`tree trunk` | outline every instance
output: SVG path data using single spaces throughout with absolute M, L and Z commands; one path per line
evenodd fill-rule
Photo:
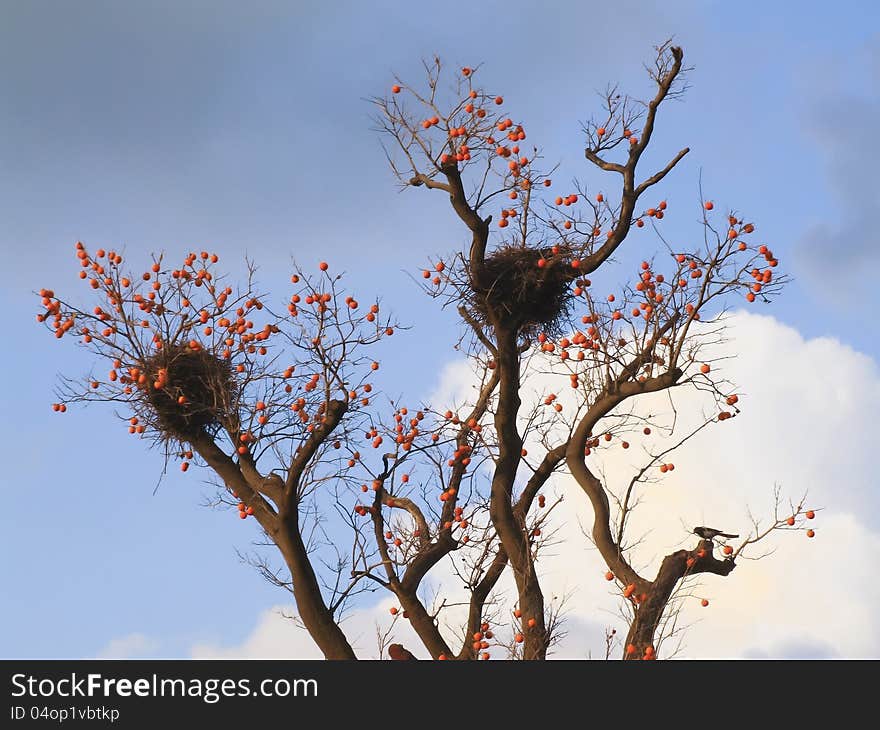
M 513 486 L 521 456 L 522 441 L 517 428 L 517 418 L 520 405 L 520 358 L 516 328 L 504 328 L 496 326 L 497 360 L 500 376 L 498 404 L 495 416 L 495 423 L 499 444 L 499 452 L 491 487 L 490 516 L 513 571 L 519 597 L 519 608 L 522 612 L 522 631 L 524 635 L 523 655 L 525 659 L 533 660 L 545 659 L 548 642 L 544 614 L 544 599 L 534 567 L 530 548 L 523 524 L 517 519 L 512 502 Z
M 665 557 L 655 578 L 641 594 L 634 595 L 635 604 L 635 616 L 628 633 L 624 649 L 624 659 L 629 660 L 654 659 L 656 655 L 655 637 L 660 621 L 679 581 L 687 575 L 702 573 L 709 573 L 724 576 L 728 575 L 735 567 L 734 561 L 729 558 L 718 560 L 713 555 L 714 544 L 712 540 L 701 540 L 697 548 L 691 551 L 680 550 Z
M 398 596 L 406 618 L 432 657 L 436 660 L 442 654 L 448 658 L 452 658 L 452 652 L 440 633 L 433 617 L 428 613 L 423 604 L 414 594 L 410 595 L 400 592 Z
M 305 627 L 327 660 L 341 659 L 348 660 L 358 659 L 333 615 L 324 602 L 318 581 L 313 569 L 305 546 L 296 524 L 286 524 L 282 523 L 282 527 L 276 535 L 271 535 L 282 554 L 290 571 L 297 611 Z
M 652 658 L 655 651 L 654 639 L 660 621 L 679 579 L 684 575 L 685 559 L 678 560 L 677 553 L 665 557 L 657 577 L 651 584 L 643 599 L 635 606 L 635 616 L 627 636 L 624 651 L 624 659 L 637 660 Z

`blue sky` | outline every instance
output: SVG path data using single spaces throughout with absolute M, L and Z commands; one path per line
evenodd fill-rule
M 133 265 L 161 248 L 177 257 L 201 246 L 217 252 L 232 274 L 242 274 L 245 254 L 259 263 L 262 287 L 283 297 L 291 256 L 307 266 L 325 258 L 348 272 L 355 291 L 379 295 L 414 329 L 394 343 L 406 357 L 387 358 L 386 382 L 417 399 L 437 387 L 439 372 L 418 363 L 454 360 L 455 320 L 433 307 L 406 275 L 436 253 L 459 249 L 466 240 L 440 195 L 397 189 L 371 124 L 368 97 L 387 93 L 394 71 L 406 80 L 420 81 L 420 60 L 437 52 L 452 67 L 482 64 L 482 84 L 501 93 L 550 161 L 562 162 L 554 178 L 604 183 L 583 161 L 580 126 L 599 105 L 595 92 L 614 80 L 634 95 L 650 89 L 643 68 L 655 44 L 672 35 L 694 67 L 685 101 L 665 106 L 646 163 L 652 166 L 687 144 L 693 150 L 661 187 L 671 212 L 664 232 L 676 238 L 699 234 L 696 203 L 700 173 L 705 195 L 753 220 L 795 281 L 772 309 L 773 316 L 805 338 L 833 337 L 877 363 L 880 344 L 868 294 L 880 260 L 880 193 L 872 178 L 873 137 L 880 126 L 880 13 L 873 2 L 792 5 L 751 2 L 599 3 L 471 3 L 463 16 L 429 3 L 31 2 L 0 2 L 0 244 L 6 265 L 0 303 L 7 316 L 0 435 L 3 460 L 2 565 L 7 587 L 0 602 L 0 657 L 93 656 L 118 637 L 142 632 L 158 656 L 184 656 L 196 642 L 242 642 L 261 612 L 284 599 L 236 557 L 235 548 L 248 549 L 253 525 L 199 506 L 210 488 L 173 470 L 153 494 L 163 463 L 117 427 L 108 408 L 76 409 L 60 418 L 49 409 L 56 374 L 86 371 L 92 360 L 65 342 L 59 345 L 34 323 L 39 287 L 78 292 L 73 243 L 122 248 Z M 654 247 L 647 230 L 633 245 Z

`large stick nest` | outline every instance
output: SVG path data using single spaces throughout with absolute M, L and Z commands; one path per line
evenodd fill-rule
M 151 381 L 150 386 L 164 373 L 164 384 L 162 388 L 148 387 L 146 397 L 156 416 L 156 425 L 165 438 L 184 441 L 204 431 L 216 432 L 232 412 L 237 394 L 237 386 L 230 363 L 203 349 L 196 350 L 180 345 L 162 349 L 145 362 L 146 370 Z M 178 402 L 182 396 L 185 402 Z
M 516 326 L 524 333 L 540 331 L 552 333 L 557 330 L 561 321 L 568 315 L 571 299 L 569 288 L 574 277 L 569 255 L 560 250 L 555 256 L 550 249 L 538 249 L 519 246 L 504 246 L 490 253 L 485 259 L 482 274 L 478 282 L 471 277 L 471 307 L 473 316 L 486 323 L 497 321 Z M 546 260 L 543 268 L 538 265 L 539 259 Z

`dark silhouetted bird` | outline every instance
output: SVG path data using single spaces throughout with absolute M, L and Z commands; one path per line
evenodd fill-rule
M 417 660 L 417 658 L 408 650 L 399 643 L 394 643 L 389 645 L 388 650 L 389 657 L 393 660 Z
M 726 533 L 716 529 L 703 526 L 698 526 L 693 529 L 693 533 L 706 540 L 711 540 L 717 537 L 731 538 L 731 539 L 740 537 L 739 535 Z

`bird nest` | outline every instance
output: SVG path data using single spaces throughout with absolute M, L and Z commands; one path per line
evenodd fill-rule
M 165 438 L 184 441 L 195 435 L 204 431 L 212 432 L 218 429 L 231 411 L 236 398 L 237 387 L 230 362 L 202 349 L 194 350 L 181 345 L 161 349 L 144 363 L 150 382 L 146 392 L 146 398 L 155 414 L 157 428 Z M 153 387 L 157 381 L 162 384 L 160 388 Z
M 470 303 L 473 315 L 485 322 L 497 322 L 517 327 L 525 334 L 539 331 L 553 333 L 568 313 L 571 300 L 569 288 L 574 273 L 568 253 L 559 249 L 554 256 L 551 249 L 538 249 L 519 246 L 504 246 L 486 256 L 479 282 L 471 278 L 470 286 L 472 293 Z M 543 258 L 544 264 L 538 265 Z

